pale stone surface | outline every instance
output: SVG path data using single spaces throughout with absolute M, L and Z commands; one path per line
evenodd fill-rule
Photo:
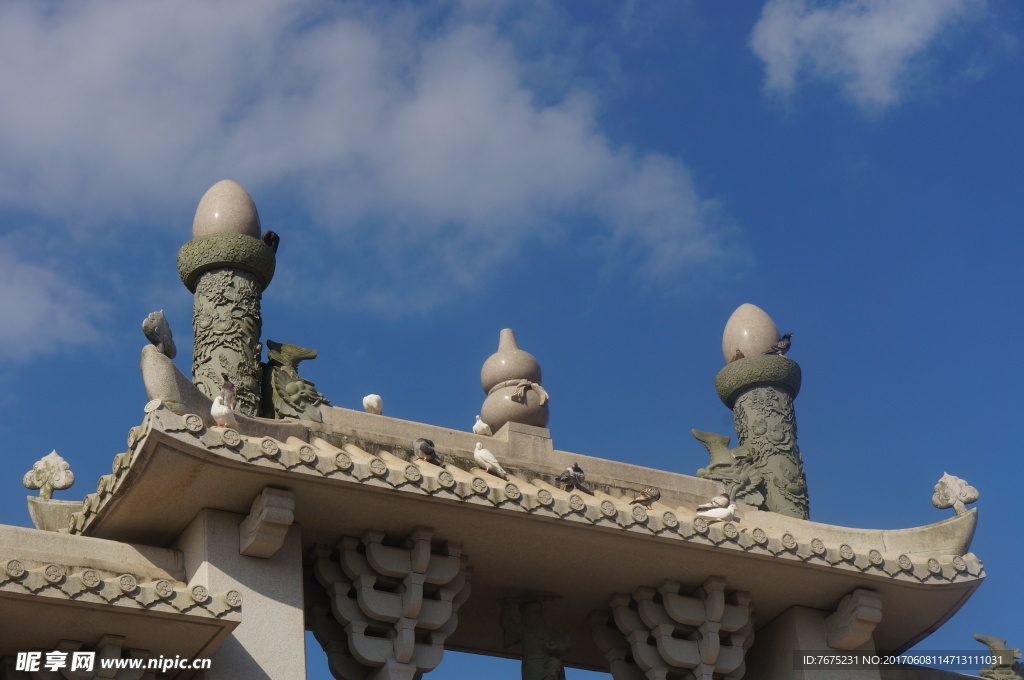
M 72 514 L 76 511 L 81 509 L 82 505 L 81 501 L 74 501 L 46 499 L 39 497 L 28 496 L 27 501 L 29 513 L 34 526 L 38 529 L 49 531 L 67 531 Z
M 734 311 L 727 322 L 723 333 L 722 346 L 723 356 L 727 364 L 739 350 L 747 357 L 764 354 L 780 339 L 778 328 L 769 315 L 760 308 L 750 303 L 745 303 Z
M 519 349 L 513 329 L 503 329 L 500 333 L 498 350 L 485 361 L 481 370 L 481 384 L 487 396 L 481 408 L 480 418 L 494 431 L 511 422 L 546 428 L 550 416 L 548 404 L 549 395 L 540 384 L 542 376 L 539 364 L 533 355 Z
M 853 650 L 870 641 L 876 626 L 882 617 L 881 599 L 870 591 L 863 589 L 856 589 L 842 599 L 836 612 L 826 618 L 827 639 L 830 647 L 845 650 Z
M 259 217 L 254 202 L 246 190 L 234 181 L 225 179 L 215 184 L 204 194 L 197 207 L 193 224 L 193 238 L 218 233 L 231 233 L 244 234 L 258 238 L 262 235 Z
M 183 552 L 188 584 L 200 583 L 214 593 L 234 588 L 241 596 L 242 622 L 212 657 L 212 668 L 206 672 L 206 680 L 305 680 L 305 671 L 302 558 L 299 526 L 293 524 L 281 549 L 273 557 L 266 559 L 245 556 L 239 553 L 238 535 L 239 525 L 246 516 L 206 508 L 199 513 L 178 539 L 176 547 Z
M 239 526 L 239 549 L 241 554 L 254 557 L 269 558 L 278 552 L 283 545 L 288 532 L 294 521 L 294 495 L 287 491 L 268 487 L 255 499 L 250 514 Z

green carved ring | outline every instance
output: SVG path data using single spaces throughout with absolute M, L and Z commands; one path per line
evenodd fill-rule
M 736 399 L 743 390 L 759 385 L 774 385 L 784 388 L 795 398 L 799 391 L 802 379 L 801 369 L 795 361 L 779 355 L 758 355 L 737 360 L 726 365 L 717 375 L 715 380 L 717 393 L 725 405 L 731 409 Z
M 179 251 L 177 258 L 177 265 L 181 279 L 187 288 L 194 293 L 200 276 L 207 271 L 220 268 L 235 268 L 249 272 L 255 276 L 262 290 L 266 289 L 272 279 L 276 264 L 275 254 L 262 240 L 246 234 L 228 233 L 216 233 L 198 237 L 186 243 Z

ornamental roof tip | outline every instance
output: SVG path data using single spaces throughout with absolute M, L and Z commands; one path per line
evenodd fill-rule
M 711 521 L 697 514 L 695 499 L 715 486 L 708 481 L 552 450 L 541 428 L 513 428 L 508 439 L 491 438 L 487 445 L 500 455 L 508 472 L 506 479 L 484 471 L 473 461 L 473 448 L 479 436 L 332 407 L 324 423 L 285 423 L 240 417 L 239 429 L 214 427 L 197 413 L 182 413 L 157 398 L 146 404 L 143 423 L 129 431 L 128 450 L 114 457 L 113 474 L 102 477 L 95 494 L 89 494 L 70 522 L 71 533 L 107 535 L 128 520 L 128 509 L 135 486 L 140 497 L 147 485 L 175 485 L 185 481 L 148 479 L 155 456 L 171 454 L 206 464 L 231 471 L 233 480 L 245 473 L 258 484 L 287 488 L 296 493 L 296 515 L 302 523 L 303 494 L 317 494 L 324 483 L 340 490 L 357 487 L 368 491 L 397 492 L 426 500 L 472 506 L 577 526 L 634 535 L 878 577 L 927 584 L 980 580 L 985 577 L 982 563 L 967 550 L 977 517 L 975 509 L 925 527 L 880 532 L 831 526 L 739 506 L 734 521 Z M 618 481 L 653 474 L 679 482 L 674 486 L 662 485 L 662 495 L 647 508 L 632 502 L 636 490 Z M 590 495 L 554 482 L 564 460 L 588 463 L 595 472 L 587 477 Z M 424 430 L 438 442 L 438 463 L 414 459 L 409 433 Z M 227 504 L 222 508 L 246 513 L 253 497 L 242 490 L 236 503 L 222 488 L 196 503 Z M 204 493 L 194 484 L 190 496 Z M 539 446 L 543 456 L 531 456 Z M 543 457 L 556 459 L 542 464 Z

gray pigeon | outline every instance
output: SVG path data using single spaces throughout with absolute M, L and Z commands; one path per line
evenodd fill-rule
M 556 478 L 556 482 L 560 485 L 566 487 L 566 490 L 578 489 L 591 496 L 594 493 L 582 486 L 585 480 L 585 473 L 576 462 L 573 465 L 568 468 Z
M 791 344 L 791 338 L 793 334 L 787 332 L 768 350 L 764 353 L 767 354 L 785 355 L 789 351 Z
M 425 438 L 419 438 L 414 440 L 412 445 L 413 451 L 417 460 L 424 460 L 436 465 L 440 465 L 440 458 L 436 452 L 434 442 Z

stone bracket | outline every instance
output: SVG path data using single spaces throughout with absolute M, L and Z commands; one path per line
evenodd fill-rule
M 836 649 L 849 650 L 855 649 L 872 639 L 873 631 L 882 618 L 882 600 L 873 592 L 863 589 L 855 589 L 841 600 L 836 611 L 825 619 L 828 646 Z
M 294 495 L 288 491 L 267 487 L 255 498 L 249 516 L 239 524 L 239 552 L 243 555 L 264 558 L 272 557 L 282 547 L 289 529 L 294 522 L 294 510 L 295 504 Z

